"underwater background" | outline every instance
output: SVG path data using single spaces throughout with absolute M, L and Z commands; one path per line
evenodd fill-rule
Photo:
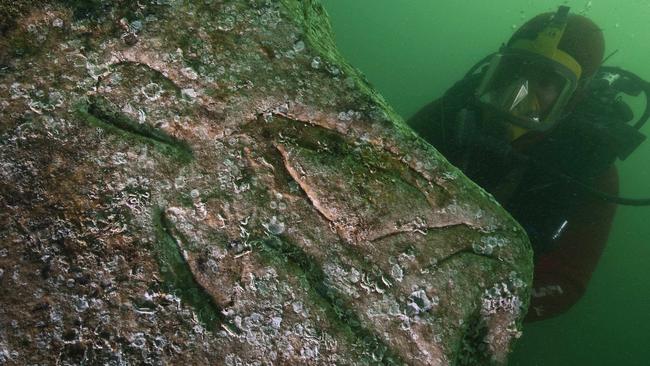
M 330 16 L 339 49 L 351 64 L 360 69 L 400 115 L 406 119 L 427 103 L 440 96 L 466 73 L 468 69 L 486 55 L 495 51 L 524 22 L 541 12 L 555 11 L 559 5 L 569 5 L 572 12 L 582 14 L 592 19 L 603 29 L 607 44 L 606 55 L 618 50 L 605 65 L 623 67 L 650 81 L 650 0 L 596 0 L 592 1 L 502 0 L 483 1 L 469 0 L 440 1 L 430 0 L 321 0 Z M 583 298 L 565 314 L 548 320 L 525 325 L 523 335 L 510 359 L 510 366 L 568 365 L 650 365 L 650 207 L 633 207 L 619 206 L 607 246 Z M 623 162 L 618 162 L 621 197 L 650 197 L 650 141 L 646 141 L 633 155 Z M 630 100 L 641 111 L 645 104 L 638 100 Z M 650 136 L 650 122 L 642 132 Z

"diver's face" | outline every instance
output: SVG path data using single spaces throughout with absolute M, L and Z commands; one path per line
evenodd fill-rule
M 556 123 L 561 109 L 566 103 L 575 85 L 571 72 L 560 64 L 539 56 L 532 56 L 528 54 L 513 54 L 498 54 L 491 64 L 477 92 L 478 101 L 495 109 L 502 114 L 502 118 L 527 129 L 542 131 L 549 129 Z
M 514 117 L 527 119 L 534 122 L 539 122 L 547 116 L 555 106 L 561 93 L 562 81 L 557 74 L 544 72 L 544 70 L 532 69 L 519 70 L 519 72 L 511 76 L 511 80 L 504 84 L 503 88 L 495 90 L 493 103 L 500 106 L 503 111 L 508 113 Z
M 540 114 L 545 115 L 549 113 L 551 108 L 553 107 L 559 96 L 561 91 L 559 88 L 560 82 L 553 79 L 559 76 L 552 74 L 550 75 L 540 75 L 535 78 L 531 78 L 531 82 L 532 86 L 531 89 L 538 101 L 540 112 Z

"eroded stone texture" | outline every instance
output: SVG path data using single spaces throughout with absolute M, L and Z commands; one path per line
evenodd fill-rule
M 25 3 L 0 42 L 0 299 L 0 364 L 182 364 L 264 365 L 273 364 L 344 364 L 481 365 L 504 362 L 525 311 L 532 274 L 531 253 L 525 234 L 493 200 L 412 133 L 358 73 L 341 59 L 333 45 L 326 14 L 315 1 L 280 0 L 198 1 L 157 0 L 153 1 L 66 1 Z

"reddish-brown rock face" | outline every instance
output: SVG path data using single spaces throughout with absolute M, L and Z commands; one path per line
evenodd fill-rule
M 503 363 L 525 312 L 532 270 L 531 252 L 524 232 L 494 201 L 409 130 L 355 69 L 346 64 L 335 50 L 323 8 L 311 1 L 64 1 L 28 6 L 2 35 L 0 51 L 0 364 L 265 364 L 397 364 L 430 365 Z

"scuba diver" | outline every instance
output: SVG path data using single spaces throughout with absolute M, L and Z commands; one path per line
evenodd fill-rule
M 493 195 L 525 229 L 532 243 L 535 265 L 533 289 L 527 321 L 545 319 L 568 310 L 584 293 L 606 243 L 617 204 L 650 205 L 650 200 L 618 197 L 618 178 L 614 160 L 627 158 L 646 138 L 639 131 L 650 115 L 650 84 L 634 74 L 619 68 L 602 66 L 605 46 L 602 31 L 587 17 L 569 13 L 569 7 L 561 6 L 557 12 L 540 14 L 523 25 L 498 52 L 483 59 L 440 98 L 425 106 L 408 121 L 409 125 L 471 179 Z M 642 92 L 646 98 L 646 110 L 636 122 L 631 108 L 621 99 L 623 95 L 639 96 Z

